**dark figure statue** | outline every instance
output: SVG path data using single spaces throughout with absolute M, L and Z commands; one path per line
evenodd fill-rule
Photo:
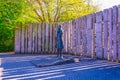
M 63 58 L 62 51 L 62 50 L 64 47 L 62 39 L 62 36 L 63 32 L 60 24 L 58 27 L 56 39 L 56 45 L 57 53 L 57 57 L 62 58 Z

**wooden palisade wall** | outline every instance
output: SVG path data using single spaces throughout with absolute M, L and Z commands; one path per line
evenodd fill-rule
M 62 23 L 61 23 L 63 30 L 63 38 L 64 48 L 63 52 L 66 53 L 78 55 L 82 56 L 96 57 L 104 59 L 106 59 L 114 61 L 120 61 L 120 6 L 115 6 L 112 8 L 106 9 L 102 11 L 96 13 L 81 17 L 77 19 L 70 21 Z M 58 24 L 56 23 L 52 24 L 44 23 L 32 23 L 27 26 L 22 26 L 22 23 L 21 25 L 15 32 L 15 53 L 34 53 L 32 54 L 39 53 L 55 53 L 56 49 L 55 48 L 55 42 L 56 32 Z

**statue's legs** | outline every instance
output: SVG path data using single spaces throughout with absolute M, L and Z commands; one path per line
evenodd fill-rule
M 59 54 L 59 49 L 57 49 L 57 57 L 61 56 Z
M 61 59 L 62 57 L 62 49 L 59 49 L 59 53 Z
M 59 50 L 57 48 L 57 57 L 59 57 Z
M 59 49 L 59 52 L 60 58 L 63 58 L 62 49 Z
M 57 57 L 62 58 L 63 58 L 62 49 L 57 49 Z

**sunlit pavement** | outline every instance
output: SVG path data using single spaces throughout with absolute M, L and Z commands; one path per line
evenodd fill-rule
M 45 58 L 53 57 L 56 55 L 16 55 L 10 54 L 12 55 L 4 54 L 0 54 L 0 79 L 3 80 L 120 80 L 120 64 L 113 62 L 109 62 L 105 60 L 99 60 L 87 58 L 81 58 L 81 61 L 77 63 L 73 63 L 69 64 L 55 66 L 40 68 L 35 66 L 29 61 L 33 60 L 37 60 L 42 59 L 44 61 Z

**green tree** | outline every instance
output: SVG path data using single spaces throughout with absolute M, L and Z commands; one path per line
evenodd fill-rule
M 23 6 L 21 5 L 23 4 L 22 1 L 24 0 L 0 0 L 0 52 L 6 51 L 10 51 L 14 49 L 14 29 L 17 24 L 16 25 L 17 22 L 16 21 L 20 16 L 22 9 Z
M 82 16 L 95 12 L 98 10 L 98 7 L 93 5 L 92 2 L 92 0 L 27 0 L 28 2 L 29 4 L 30 2 L 31 11 L 35 13 L 37 15 L 36 19 L 38 20 L 36 21 L 43 22 L 60 22 L 71 20 L 79 17 Z
M 20 22 L 24 24 L 32 22 L 62 22 L 74 19 L 84 15 L 92 13 L 97 11 L 98 9 L 98 7 L 97 7 L 92 4 L 92 0 L 0 0 L 0 52 L 3 51 L 10 51 L 14 49 L 14 31 L 17 25 L 18 27 Z

